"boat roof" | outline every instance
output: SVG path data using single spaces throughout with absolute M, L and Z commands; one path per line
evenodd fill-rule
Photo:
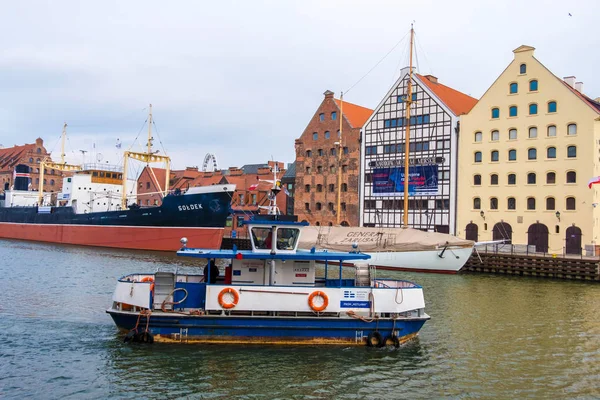
M 274 220 L 254 219 L 242 221 L 243 225 L 257 225 L 276 226 L 280 226 L 278 225 L 285 226 L 309 226 L 308 222 L 285 221 L 281 220 Z
M 272 254 L 264 252 L 260 253 L 249 250 L 216 250 L 204 249 L 184 248 L 177 252 L 178 256 L 202 258 L 208 259 L 213 258 L 230 259 L 234 258 L 243 259 L 266 259 L 271 260 L 275 259 L 284 260 L 291 260 L 308 261 L 312 260 L 329 261 L 364 260 L 369 260 L 371 256 L 363 253 L 341 252 L 333 252 L 325 250 L 319 250 L 315 251 L 309 250 L 301 250 L 291 253 L 278 253 Z

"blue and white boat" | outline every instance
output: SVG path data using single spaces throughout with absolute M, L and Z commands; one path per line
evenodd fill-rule
M 119 279 L 112 300 L 112 305 L 107 311 L 121 330 L 129 331 L 126 340 L 148 342 L 153 340 L 184 342 L 226 343 L 344 344 L 365 344 L 378 347 L 389 345 L 397 346 L 416 336 L 423 324 L 430 318 L 426 313 L 422 287 L 412 282 L 377 278 L 374 269 L 360 263 L 352 267 L 343 267 L 343 263 L 368 260 L 371 256 L 357 252 L 336 252 L 297 249 L 304 223 L 270 220 L 248 221 L 252 250 L 215 250 L 186 248 L 186 238 L 182 239 L 183 247 L 177 252 L 179 256 L 200 258 L 207 263 L 203 274 L 181 274 L 177 272 L 159 271 L 152 274 L 130 274 Z M 217 276 L 216 259 L 231 261 L 223 276 Z

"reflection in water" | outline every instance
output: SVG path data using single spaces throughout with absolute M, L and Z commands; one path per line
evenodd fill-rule
M 396 350 L 355 347 L 312 347 L 241 345 L 182 345 L 158 343 L 151 346 L 124 344 L 110 318 L 104 311 L 109 305 L 116 278 L 126 274 L 164 269 L 201 273 L 202 266 L 192 259 L 178 258 L 172 254 L 61 246 L 0 240 L 0 324 L 0 397 L 72 398 L 164 398 L 205 397 L 354 399 L 464 397 L 482 398 L 559 397 L 597 398 L 600 376 L 600 285 L 592 283 L 477 275 L 452 276 L 380 272 L 380 276 L 418 281 L 424 287 L 428 312 L 433 318 L 424 325 L 419 338 Z

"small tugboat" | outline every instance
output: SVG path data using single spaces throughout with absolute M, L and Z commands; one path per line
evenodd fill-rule
M 112 300 L 112 305 L 107 311 L 120 329 L 129 332 L 124 340 L 141 342 L 164 341 L 218 343 L 350 344 L 366 344 L 373 347 L 397 346 L 415 336 L 429 317 L 424 310 L 423 288 L 411 282 L 376 278 L 374 269 L 365 264 L 355 264 L 353 276 L 341 266 L 351 260 L 368 260 L 370 256 L 357 252 L 337 252 L 297 249 L 302 228 L 308 224 L 279 220 L 281 216 L 264 215 L 265 219 L 247 221 L 252 250 L 215 250 L 187 248 L 185 237 L 181 240 L 183 247 L 177 252 L 178 256 L 203 258 L 207 262 L 202 274 L 181 274 L 177 272 L 157 272 L 153 274 L 130 274 L 119 279 Z M 219 276 L 217 258 L 230 263 L 223 276 Z

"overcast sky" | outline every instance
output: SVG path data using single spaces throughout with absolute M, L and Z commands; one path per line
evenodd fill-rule
M 600 1 L 480 1 L 288 1 L 30 1 L 3 2 L 0 18 L 0 142 L 4 147 L 33 142 L 39 135 L 57 159 L 62 122 L 69 123 L 68 161 L 81 162 L 80 149 L 99 152 L 103 161 L 117 162 L 116 138 L 138 151 L 148 132 L 145 127 L 134 145 L 134 141 L 147 116 L 147 104 L 152 103 L 158 133 L 155 144 L 160 150 L 159 136 L 176 169 L 201 164 L 206 153 L 215 153 L 221 168 L 277 160 L 291 163 L 294 159 L 294 139 L 300 136 L 328 89 L 337 94 L 350 88 L 404 37 L 403 42 L 363 80 L 345 95 L 345 100 L 374 109 L 408 61 L 407 33 L 415 20 L 419 73 L 434 73 L 442 83 L 479 98 L 513 58 L 512 50 L 524 43 L 536 47 L 535 56 L 559 77 L 574 75 L 584 83 L 584 92 L 594 98 L 600 96 L 600 78 L 593 73 L 600 67 L 598 28 Z

